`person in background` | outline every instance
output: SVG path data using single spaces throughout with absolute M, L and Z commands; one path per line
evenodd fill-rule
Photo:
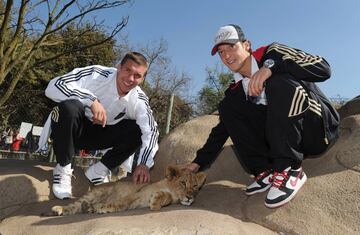
M 9 151 L 11 151 L 11 147 L 13 143 L 13 130 L 11 129 L 9 129 L 7 133 L 7 135 L 5 139 L 5 149 Z
M 12 151 L 20 151 L 21 142 L 25 139 L 24 138 L 20 136 L 19 130 L 16 130 L 13 136 L 13 142 L 11 146 Z
M 2 150 L 3 149 L 6 147 L 6 143 L 5 145 L 6 141 L 7 134 L 8 134 L 6 130 L 5 129 L 2 131 L 1 138 L 1 145 L 0 145 Z
M 27 153 L 29 154 L 33 153 L 36 149 L 36 144 L 34 140 L 33 129 L 33 128 L 32 126 L 30 130 L 27 134 L 25 138 L 25 148 Z

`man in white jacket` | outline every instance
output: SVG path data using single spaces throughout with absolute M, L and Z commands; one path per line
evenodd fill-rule
M 137 150 L 139 149 L 139 156 L 136 169 L 133 174 L 133 183 L 145 183 L 150 181 L 149 169 L 154 165 L 153 159 L 158 147 L 158 134 L 157 125 L 152 114 L 148 98 L 138 85 L 144 80 L 148 67 L 148 62 L 142 54 L 135 52 L 128 52 L 115 68 L 106 67 L 97 65 L 74 69 L 73 71 L 62 76 L 57 77 L 50 81 L 45 92 L 46 96 L 59 104 L 51 112 L 42 135 L 49 136 L 50 130 L 53 141 L 53 146 L 57 164 L 53 172 L 54 179 L 52 189 L 55 196 L 60 199 L 71 198 L 71 179 L 72 173 L 71 160 L 75 153 L 75 149 L 95 150 L 100 149 L 109 149 L 98 163 L 91 166 L 85 173 L 87 178 L 96 185 L 109 182 L 109 177 L 112 169 L 118 166 Z M 50 128 L 46 131 L 46 126 Z

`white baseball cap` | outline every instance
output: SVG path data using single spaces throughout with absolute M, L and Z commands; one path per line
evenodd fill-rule
M 217 32 L 214 39 L 215 44 L 214 45 L 211 52 L 211 56 L 216 54 L 218 50 L 218 46 L 225 43 L 234 44 L 238 42 L 242 42 L 246 39 L 245 38 L 244 34 L 240 26 L 231 24 L 230 25 L 222 26 Z

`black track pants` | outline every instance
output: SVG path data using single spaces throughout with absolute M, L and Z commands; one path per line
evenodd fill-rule
M 114 125 L 107 125 L 103 128 L 101 125 L 95 125 L 85 117 L 85 110 L 83 104 L 76 100 L 67 100 L 62 102 L 52 110 L 52 134 L 54 151 L 58 163 L 63 166 L 70 163 L 75 153 L 75 149 L 97 150 L 102 149 L 112 148 L 102 157 L 101 161 L 107 168 L 112 169 L 123 162 L 141 146 L 141 130 L 134 120 L 129 120 L 125 119 Z
M 256 175 L 267 169 L 273 168 L 275 170 L 280 172 L 289 166 L 296 168 L 300 166 L 304 156 L 312 154 L 319 154 L 326 150 L 326 145 L 324 141 L 324 129 L 321 114 L 316 113 L 317 109 L 308 106 L 310 95 L 304 90 L 299 82 L 286 75 L 274 76 L 267 80 L 265 89 L 268 103 L 267 106 L 254 104 L 247 99 L 241 84 L 228 90 L 224 99 L 219 106 L 220 117 L 226 128 L 230 136 L 244 163 L 249 170 Z

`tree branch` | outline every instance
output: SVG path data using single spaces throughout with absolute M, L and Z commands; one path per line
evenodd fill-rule
M 47 34 L 51 34 L 61 29 L 68 24 L 73 21 L 88 14 L 89 13 L 97 10 L 111 8 L 119 6 L 129 2 L 129 0 L 124 0 L 122 1 L 117 1 L 113 2 L 103 1 L 97 2 L 93 7 L 92 4 L 89 4 L 87 9 L 85 6 L 85 10 L 67 20 L 58 26 L 46 33 Z M 54 22 L 58 20 L 66 10 L 71 5 L 75 2 L 73 1 L 75 0 L 71 1 L 62 8 L 59 13 L 55 16 L 53 20 Z
M 106 38 L 100 41 L 89 44 L 85 46 L 79 48 L 66 51 L 55 55 L 41 60 L 35 63 L 34 66 L 38 66 L 45 63 L 53 60 L 70 53 L 73 52 L 82 51 L 88 48 L 89 48 L 100 45 L 110 40 L 119 32 L 125 27 L 128 21 L 128 17 L 124 18 L 123 18 L 122 22 L 117 25 L 110 35 Z
M 22 32 L 23 28 L 24 15 L 25 15 L 27 4 L 30 2 L 27 0 L 22 0 L 22 2 L 19 11 L 18 20 L 16 26 L 16 30 L 10 43 L 8 47 L 5 51 L 4 57 L 3 59 L 7 60 L 12 57 L 12 53 L 14 53 L 14 49 L 15 49 L 20 37 L 20 33 Z M 8 61 L 3 62 L 6 64 L 7 62 Z
M 22 76 L 23 72 L 26 70 L 31 57 L 34 52 L 30 52 L 29 56 L 28 56 L 20 69 L 13 74 L 13 77 L 8 88 L 5 93 L 0 98 L 0 107 L 4 105 L 4 104 L 8 99 L 13 92 L 15 88 L 16 85 Z
M 69 0 L 64 3 L 60 0 L 39 0 L 32 4 L 30 0 L 22 0 L 18 3 L 19 7 L 16 23 L 12 18 L 14 14 L 12 11 L 14 4 L 14 0 L 7 0 L 5 10 L 1 13 L 0 38 L 0 86 L 6 79 L 10 79 L 4 89 L 5 93 L 0 95 L 0 108 L 10 96 L 19 80 L 22 78 L 23 74 L 28 68 L 30 63 L 33 64 L 33 57 L 37 51 L 41 51 L 41 47 L 48 45 L 53 42 L 47 39 L 52 35 L 71 23 L 79 23 L 85 16 L 94 11 L 116 7 L 132 1 L 130 0 L 117 1 L 103 0 L 94 0 L 84 1 Z M 84 50 L 88 48 L 100 45 L 110 40 L 126 26 L 129 17 L 125 17 L 121 23 L 116 26 L 108 37 L 81 47 L 75 50 L 68 50 L 57 55 L 49 57 L 35 63 L 39 64 L 47 62 L 69 53 Z M 31 9 L 30 13 L 37 14 L 36 8 L 45 3 L 48 8 L 48 17 L 43 22 L 41 17 L 34 15 L 28 15 L 27 9 Z M 75 5 L 80 10 L 73 14 L 74 11 L 70 11 L 70 7 Z M 79 32 L 78 37 L 82 37 L 87 31 Z M 96 22 L 92 27 L 97 27 Z M 12 23 L 15 27 L 9 27 Z M 38 26 L 43 26 L 41 30 Z M 34 23 L 38 24 L 35 28 Z M 12 76 L 7 76 L 11 73 Z
M 4 56 L 5 38 L 5 37 L 8 33 L 8 26 L 11 19 L 11 11 L 13 3 L 13 0 L 8 0 L 6 6 L 3 21 L 0 30 L 0 60 L 2 60 Z M 0 83 L 1 85 L 1 81 L 0 79 Z

